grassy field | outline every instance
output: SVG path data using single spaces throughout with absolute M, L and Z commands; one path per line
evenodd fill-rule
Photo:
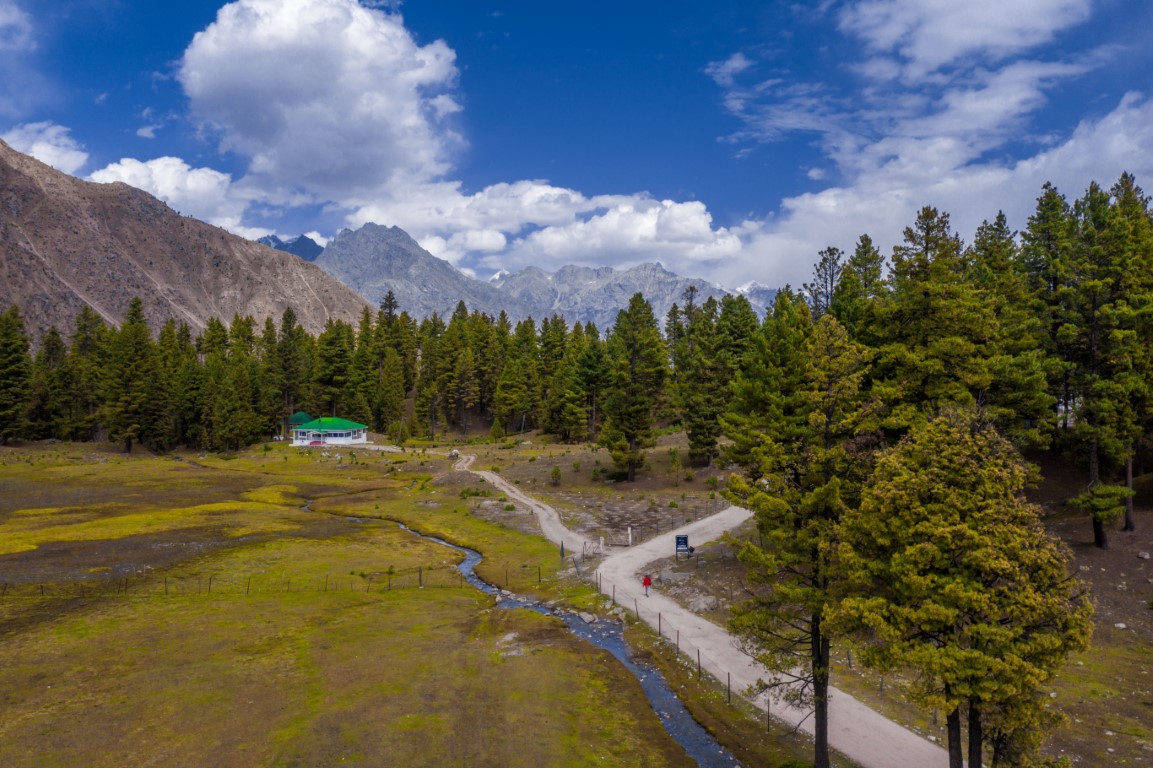
M 82 446 L 8 448 L 0 452 L 0 580 L 5 591 L 0 606 L 0 766 L 304 766 L 347 764 L 405 766 L 671 766 L 691 764 L 663 730 L 636 683 L 610 656 L 572 638 L 558 620 L 523 611 L 506 611 L 451 577 L 455 553 L 401 531 L 392 519 L 486 552 L 482 575 L 547 598 L 593 603 L 590 588 L 558 572 L 559 557 L 540 539 L 474 517 L 455 488 L 438 486 L 434 478 L 448 467 L 443 460 L 419 455 L 372 454 L 334 459 L 280 447 L 229 457 L 128 458 Z M 427 582 L 422 590 L 411 580 L 414 571 Z

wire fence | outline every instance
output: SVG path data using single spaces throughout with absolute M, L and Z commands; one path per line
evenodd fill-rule
M 651 627 L 674 661 L 729 704 L 742 709 L 746 715 L 760 715 L 767 733 L 771 732 L 775 721 L 788 727 L 795 734 L 804 733 L 798 728 L 808 713 L 781 699 L 788 682 L 769 683 L 771 690 L 760 684 L 767 674 L 729 640 L 727 648 L 730 652 L 722 658 L 690 639 L 701 635 L 701 626 L 708 624 L 707 620 L 694 614 L 687 618 L 692 626 L 684 624 L 685 610 L 664 611 L 646 606 L 644 595 L 631 586 L 617 590 L 613 584 L 602 581 L 599 573 L 593 573 L 593 584 L 614 604 L 633 614 L 637 620 Z M 725 634 L 721 627 L 713 627 L 714 631 Z
M 105 599 L 132 597 L 168 597 L 198 595 L 222 597 L 238 597 L 279 593 L 373 593 L 411 589 L 463 589 L 469 585 L 466 578 L 454 565 L 439 564 L 381 571 L 358 571 L 338 573 L 242 572 L 185 573 L 173 572 L 158 574 L 148 572 L 48 582 L 0 582 L 0 599 L 48 600 Z M 557 579 L 555 564 L 510 563 L 503 566 L 485 567 L 485 574 L 493 585 L 511 591 L 526 590 Z

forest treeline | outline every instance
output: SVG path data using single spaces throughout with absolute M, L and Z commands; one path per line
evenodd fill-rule
M 606 337 L 593 324 L 569 326 L 561 316 L 516 322 L 468 310 L 462 302 L 448 319 L 433 315 L 417 323 L 388 293 L 377 312 L 365 310 L 357 327 L 334 319 L 315 337 L 299 326 L 292 308 L 259 324 L 253 318 L 211 319 L 199 335 L 171 319 L 157 329 L 150 326 L 138 298 L 133 300 L 120 327 L 112 327 L 86 306 L 66 335 L 49 328 L 32 353 L 18 306 L 0 314 L 0 433 L 3 438 L 122 441 L 128 451 L 138 442 L 158 451 L 181 446 L 229 451 L 283 433 L 292 412 L 339 416 L 366 424 L 394 440 L 483 432 L 497 435 L 542 429 L 565 441 L 601 440 L 625 457 L 621 469 L 637 468 L 657 417 L 678 420 L 681 413 L 710 412 L 709 427 L 695 427 L 695 415 L 686 419 L 694 438 L 694 459 L 706 463 L 714 456 L 725 387 L 758 331 L 759 319 L 747 300 L 739 297 L 688 305 L 670 316 L 668 347 L 648 302 L 635 295 Z M 697 408 L 698 390 L 712 389 L 711 404 Z
M 1084 461 L 1092 493 L 1080 502 L 1098 521 L 1098 542 L 1127 495 L 1111 482 L 1129 473 L 1153 424 L 1153 248 L 1148 200 L 1128 173 L 1108 191 L 1094 184 L 1073 204 L 1046 184 L 1024 231 L 1015 234 L 1001 214 L 981 225 L 969 246 L 951 229 L 948 214 L 924 207 L 887 260 L 864 234 L 849 253 L 833 247 L 819 253 L 811 283 L 781 290 L 763 321 L 742 296 L 698 301 L 691 289 L 660 323 L 639 293 L 607 332 L 557 316 L 514 323 L 459 306 L 451 316 L 415 320 L 388 294 L 375 313 L 366 309 L 357 326 L 333 320 L 315 337 L 304 331 L 290 308 L 278 319 L 212 319 L 199 335 L 174 320 L 152 329 L 136 299 L 119 327 L 111 327 L 87 307 L 69 330 L 49 329 L 31 353 L 18 306 L 0 315 L 0 437 L 83 440 L 102 438 L 164 450 L 180 446 L 228 451 L 283 432 L 289 415 L 298 410 L 353 419 L 395 439 L 489 430 L 495 437 L 539 428 L 565 441 L 597 441 L 611 448 L 622 470 L 635 475 L 657 423 L 683 425 L 694 465 L 712 462 L 729 411 L 729 431 L 739 445 L 741 422 L 755 426 L 760 411 L 778 409 L 796 394 L 796 381 L 814 352 L 797 345 L 825 315 L 835 319 L 850 340 L 865 347 L 870 366 L 862 387 L 878 404 L 878 439 L 890 443 L 946 404 L 977 405 L 1018 449 L 1059 449 Z
M 691 291 L 659 324 L 643 296 L 635 296 L 608 333 L 557 316 L 517 322 L 468 310 L 462 302 L 450 317 L 413 320 L 389 294 L 375 313 L 366 310 L 357 326 L 333 320 L 315 338 L 300 327 L 291 308 L 278 319 L 212 319 L 199 335 L 172 321 L 152 329 L 135 300 L 120 327 L 111 327 L 89 308 L 80 313 L 72 330 L 49 329 L 31 355 L 18 306 L 0 315 L 0 434 L 5 438 L 113 439 L 163 450 L 180 446 L 231 450 L 282 431 L 288 415 L 297 410 L 352 419 L 395 438 L 490 429 L 496 436 L 539 428 L 565 441 L 599 441 L 614 447 L 623 468 L 635 473 L 655 422 L 682 424 L 690 439 L 690 461 L 701 465 L 715 459 L 723 414 L 773 406 L 751 401 L 750 387 L 769 399 L 791 397 L 789 381 L 766 381 L 765 363 L 786 354 L 793 327 L 830 315 L 871 354 L 867 388 L 884 406 L 883 431 L 889 441 L 947 403 L 980 405 L 1018 448 L 1052 447 L 1082 457 L 1094 487 L 1132 467 L 1153 418 L 1153 262 L 1148 200 L 1127 173 L 1109 192 L 1095 185 L 1071 205 L 1052 185 L 1045 186 L 1025 229 L 1017 237 L 1002 215 L 982 224 L 968 247 L 950 227 L 948 214 L 925 207 L 887 260 L 864 234 L 849 254 L 833 247 L 819 253 L 813 277 L 801 290 L 783 289 L 763 321 L 740 295 L 698 302 Z M 1088 499 L 1087 506 L 1117 508 L 1115 497 Z

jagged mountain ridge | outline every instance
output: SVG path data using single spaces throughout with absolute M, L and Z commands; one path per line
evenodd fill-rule
M 568 265 L 551 274 L 533 267 L 498 278 L 492 283 L 524 304 L 536 300 L 537 306 L 546 307 L 549 314 L 555 312 L 574 321 L 593 322 L 602 330 L 612 325 L 619 310 L 626 307 L 631 297 L 640 291 L 650 303 L 658 319 L 662 322 L 673 303 L 683 303 L 684 292 L 689 286 L 696 287 L 698 304 L 711 296 L 720 299 L 726 292 L 704 280 L 681 277 L 665 269 L 658 263 L 644 263 L 626 270 L 616 270 L 610 267 L 593 268 Z
M 296 255 L 306 261 L 314 262 L 323 250 L 321 245 L 306 235 L 300 235 L 285 241 L 274 234 L 258 238 L 257 242 L 275 249 Z
M 449 316 L 461 300 L 468 308 L 496 315 L 504 308 L 514 320 L 532 314 L 520 305 L 507 306 L 508 299 L 493 286 L 465 275 L 447 262 L 432 255 L 422 248 L 403 229 L 370 223 L 357 230 L 342 230 L 330 242 L 314 263 L 377 306 L 390 289 L 402 310 L 419 319 L 435 314 Z
M 202 329 L 211 316 L 229 322 L 234 315 L 279 319 L 285 308 L 291 306 L 303 327 L 316 334 L 330 318 L 355 322 L 366 303 L 360 296 L 328 274 L 297 257 L 239 237 L 214 226 L 180 215 L 151 195 L 122 183 L 98 184 L 68 176 L 0 142 L 0 306 L 20 305 L 31 337 L 38 338 L 53 324 L 66 336 L 73 329 L 75 316 L 86 303 L 113 325 L 122 321 L 131 297 L 140 296 L 149 322 L 155 330 L 168 319 L 186 322 L 194 330 Z
M 594 323 L 603 331 L 615 322 L 616 315 L 636 292 L 641 292 L 652 305 L 657 318 L 662 321 L 673 303 L 682 302 L 686 287 L 696 286 L 698 302 L 712 296 L 720 299 L 727 292 L 703 280 L 680 277 L 657 264 L 643 264 L 624 270 L 602 267 L 565 266 L 553 274 L 532 266 L 515 273 L 502 273 L 487 282 L 472 278 L 420 247 L 404 230 L 370 223 L 358 230 L 344 230 L 330 242 L 315 263 L 377 305 L 390 289 L 403 309 L 419 319 L 435 313 L 447 317 L 462 299 L 468 308 L 497 316 L 503 309 L 514 322 L 530 316 L 538 320 L 559 313 L 569 322 Z

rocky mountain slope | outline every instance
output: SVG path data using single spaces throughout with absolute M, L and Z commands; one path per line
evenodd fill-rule
M 551 274 L 533 267 L 495 279 L 492 283 L 511 298 L 521 303 L 533 304 L 541 308 L 540 316 L 555 312 L 572 321 L 593 322 L 603 331 L 614 323 L 617 312 L 627 306 L 630 299 L 637 292 L 642 293 L 650 303 L 658 320 L 663 321 L 674 302 L 683 305 L 685 291 L 690 285 L 697 289 L 697 303 L 702 302 L 712 295 L 719 300 L 726 292 L 703 280 L 684 278 L 665 269 L 658 263 L 644 263 L 626 270 L 616 270 L 610 267 L 595 268 L 574 266 L 566 266 Z
M 435 257 L 422 248 L 403 229 L 368 223 L 358 230 L 343 230 L 333 238 L 314 263 L 377 306 L 390 289 L 398 301 L 401 309 L 418 318 L 428 317 L 435 312 L 445 317 L 451 314 L 462 299 L 468 308 L 497 315 L 503 307 L 514 320 L 532 313 L 522 306 L 506 306 L 507 300 L 496 287 L 466 276 L 446 261 Z
M 409 235 L 399 228 L 369 224 L 356 231 L 344 230 L 331 241 L 315 263 L 377 305 L 390 289 L 403 309 L 417 317 L 426 317 L 435 312 L 447 317 L 462 299 L 468 308 L 497 316 L 503 309 L 514 322 L 530 316 L 538 321 L 555 313 L 563 316 L 569 323 L 593 321 L 601 331 L 609 328 L 634 293 L 641 292 L 650 302 L 658 319 L 662 320 L 673 303 L 682 302 L 685 289 L 691 285 L 697 288 L 699 302 L 712 295 L 719 299 L 725 292 L 703 280 L 680 277 L 657 264 L 644 264 L 625 270 L 567 266 L 551 274 L 534 266 L 512 274 L 503 273 L 487 282 L 473 279 L 419 246 Z
M 132 296 L 141 296 L 149 322 L 156 328 L 170 317 L 200 330 L 212 315 L 228 322 L 236 314 L 278 318 L 291 305 L 303 326 L 317 333 L 330 317 L 355 322 L 365 304 L 361 297 L 327 273 L 293 255 L 237 237 L 221 229 L 180 215 L 149 194 L 121 183 L 95 184 L 71 177 L 14 150 L 0 140 L 0 307 L 16 303 L 24 312 L 30 335 L 37 337 L 52 324 L 67 335 L 80 308 L 87 303 L 110 323 L 120 323 Z

